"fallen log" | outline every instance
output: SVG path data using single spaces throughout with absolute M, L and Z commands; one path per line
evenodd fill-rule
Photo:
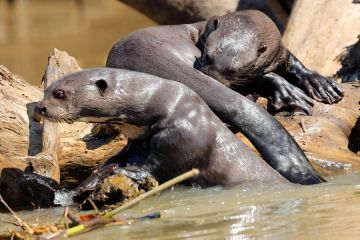
M 323 175 L 330 175 L 355 172 L 360 168 L 360 122 L 359 118 L 360 114 L 360 90 L 360 82 L 350 84 L 342 84 L 345 94 L 344 99 L 338 103 L 333 105 L 328 105 L 316 102 L 315 103 L 311 116 L 306 115 L 286 116 L 281 114 L 275 116 L 280 123 L 284 126 L 295 139 L 307 156 L 315 168 Z M 268 102 L 262 98 L 256 102 L 266 108 Z M 256 151 L 246 139 L 240 134 L 237 136 L 244 141 Z
M 42 139 L 42 131 L 48 127 L 34 120 L 34 110 L 35 103 L 43 98 L 43 89 L 30 85 L 20 77 L 13 74 L 3 66 L 0 66 L 0 109 L 1 113 L 0 120 L 0 134 L 2 137 L 0 140 L 0 170 L 7 168 L 15 168 L 21 170 L 25 170 L 31 162 L 34 172 L 46 177 L 50 177 L 56 181 L 59 181 L 59 163 L 61 174 L 61 185 L 68 187 L 75 186 L 85 179 L 96 166 L 116 153 L 126 144 L 126 139 L 121 136 L 114 137 L 109 139 L 102 138 L 95 132 L 92 133 L 93 125 L 84 123 L 76 123 L 69 125 L 64 123 L 58 124 L 59 132 L 58 136 L 52 132 L 53 126 L 50 127 L 50 131 L 45 131 L 44 143 Z M 67 73 L 80 70 L 80 68 L 75 60 L 66 53 L 55 49 L 49 58 L 49 63 L 45 74 L 46 78 L 56 79 Z M 57 136 L 61 137 L 57 146 Z M 60 149 L 59 153 L 56 148 Z
M 314 165 L 321 173 L 330 175 L 337 173 L 360 171 L 359 139 L 360 134 L 358 118 L 360 114 L 359 106 L 360 92 L 358 91 L 360 83 L 343 84 L 345 91 L 344 100 L 334 105 L 326 105 L 316 102 L 312 116 L 294 116 L 290 117 L 278 116 L 279 120 L 289 131 L 303 149 Z M 43 90 L 27 83 L 20 77 L 12 74 L 5 67 L 0 66 L 0 109 L 1 113 L 0 122 L 0 169 L 2 171 L 7 168 L 12 168 L 23 170 L 27 167 L 33 156 L 43 152 L 41 138 L 43 126 L 34 120 L 33 111 L 34 104 L 42 98 Z M 70 188 L 82 181 L 102 162 L 119 151 L 126 143 L 125 137 L 121 135 L 113 135 L 109 138 L 99 138 L 99 132 L 95 131 L 92 124 L 80 123 L 68 124 L 62 122 L 59 126 L 59 146 L 58 161 L 60 168 L 62 186 Z M 66 73 L 80 69 L 75 60 L 64 52 L 55 50 L 49 59 L 48 72 L 54 71 L 52 76 L 59 77 Z M 43 165 L 51 168 L 55 164 Z M 56 181 L 56 173 L 52 178 Z M 37 171 L 40 175 L 44 171 Z M 36 164 L 33 166 L 36 172 Z

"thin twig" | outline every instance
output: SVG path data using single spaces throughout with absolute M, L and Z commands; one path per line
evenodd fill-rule
M 26 230 L 31 234 L 33 234 L 33 229 L 24 221 L 18 216 L 17 215 L 8 205 L 0 194 L 0 202 L 4 204 L 6 208 L 7 208 L 16 220 L 21 227 L 25 230 Z
M 104 217 L 109 218 L 110 218 L 116 215 L 122 211 L 135 205 L 144 199 L 163 191 L 168 188 L 188 179 L 199 175 L 199 170 L 197 169 L 192 169 L 192 170 L 185 173 L 168 181 L 149 191 L 143 194 L 123 205 L 105 214 Z
M 101 213 L 100 212 L 94 201 L 89 198 L 87 199 L 89 203 L 90 203 L 97 214 Z
M 188 179 L 199 175 L 199 170 L 197 169 L 192 169 L 192 170 L 185 173 L 168 181 L 149 191 L 143 194 L 123 205 L 118 208 L 106 213 L 105 214 L 102 218 L 103 222 L 99 222 L 100 218 L 99 220 L 98 218 L 96 222 L 97 226 L 103 225 L 107 223 L 109 223 L 112 218 L 113 217 L 124 210 L 129 208 L 135 205 L 141 201 L 151 196 L 161 192 L 168 188 Z M 86 226 L 83 224 L 78 225 L 67 230 L 65 234 L 66 238 L 80 233 L 90 228 L 95 228 L 96 226 L 89 223 Z

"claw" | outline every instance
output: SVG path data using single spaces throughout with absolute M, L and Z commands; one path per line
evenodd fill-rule
M 343 92 L 340 86 L 336 82 L 331 79 L 324 77 L 319 74 L 315 72 L 310 71 L 306 70 L 308 71 L 302 73 L 299 77 L 302 79 L 301 83 L 301 87 L 307 92 L 309 96 L 317 101 L 322 102 L 329 104 L 335 103 L 341 100 L 343 95 Z

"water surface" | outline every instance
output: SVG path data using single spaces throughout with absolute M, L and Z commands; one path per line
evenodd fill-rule
M 139 216 L 155 212 L 161 212 L 161 219 L 148 220 L 125 226 L 111 226 L 78 236 L 73 239 L 196 239 L 346 239 L 357 239 L 360 235 L 360 175 L 345 175 L 329 179 L 330 183 L 308 186 L 293 185 L 289 186 L 257 187 L 246 188 L 242 187 L 235 187 L 228 189 L 217 187 L 205 189 L 178 186 L 157 196 L 145 200 L 138 205 L 122 214 L 122 216 Z M 55 222 L 63 212 L 63 208 L 41 209 L 40 223 Z M 18 214 L 29 222 L 34 222 L 37 211 L 23 211 Z M 12 220 L 8 214 L 0 214 L 0 220 Z M 1 223 L 0 231 L 4 231 L 9 225 L 5 223 Z
M 76 58 L 82 67 L 92 67 L 105 66 L 106 57 L 110 49 L 116 40 L 139 28 L 154 25 L 155 23 L 143 15 L 121 3 L 115 0 L 100 1 L 96 0 L 15 0 L 10 1 L 0 0 L 0 64 L 9 68 L 12 72 L 22 76 L 26 80 L 32 84 L 39 85 L 42 76 L 46 65 L 49 52 L 54 48 L 67 51 L 68 53 Z

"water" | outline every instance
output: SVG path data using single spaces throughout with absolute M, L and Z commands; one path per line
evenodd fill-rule
M 115 0 L 97 1 L 99 0 L 63 0 L 59 1 L 53 0 L 12 0 L 13 4 L 9 4 L 7 0 L 0 0 L 0 64 L 9 68 L 12 72 L 22 76 L 26 81 L 38 86 L 45 69 L 49 52 L 55 47 L 61 50 L 65 50 L 77 59 L 81 67 L 94 67 L 105 66 L 106 57 L 110 49 L 117 39 L 138 28 L 154 25 L 155 23 L 143 15 L 129 8 Z
M 146 200 L 122 215 L 124 216 L 134 215 L 139 216 L 159 211 L 162 215 L 161 219 L 143 221 L 132 225 L 108 227 L 78 236 L 73 239 L 207 239 L 355 239 L 360 237 L 360 175 L 345 175 L 329 179 L 331 183 L 309 186 L 291 186 L 267 188 L 255 187 L 251 189 L 238 187 L 227 189 L 216 188 L 198 189 L 179 187 Z M 12 6 L 4 0 L 0 0 L 0 64 L 4 65 L 30 82 L 37 85 L 43 73 L 48 54 L 54 47 L 67 51 L 78 59 L 82 67 L 104 66 L 107 53 L 115 40 L 140 27 L 155 25 L 151 20 L 113 0 L 102 1 L 92 0 L 63 0 L 59 1 L 39 0 L 15 0 Z M 23 219 L 30 223 L 35 223 L 38 217 L 40 224 L 55 223 L 63 213 L 63 207 L 30 211 L 22 211 L 18 213 Z M 5 222 L 14 220 L 8 213 L 0 213 L 0 231 L 3 232 L 13 225 Z
M 310 186 L 297 186 L 260 187 L 246 188 L 236 187 L 228 189 L 218 187 L 203 189 L 179 186 L 143 201 L 138 205 L 122 214 L 122 216 L 139 216 L 155 212 L 161 212 L 161 219 L 147 220 L 130 225 L 108 227 L 80 235 L 73 239 L 185 239 L 303 239 L 357 239 L 360 235 L 360 175 L 344 175 L 329 179 L 330 183 Z M 60 218 L 64 208 L 53 208 L 40 210 L 40 223 L 53 222 Z M 38 211 L 23 211 L 18 214 L 27 221 L 34 223 Z M 9 221 L 13 221 L 9 214 L 0 214 L 0 219 Z M 1 222 L 0 231 L 4 231 L 11 225 Z

